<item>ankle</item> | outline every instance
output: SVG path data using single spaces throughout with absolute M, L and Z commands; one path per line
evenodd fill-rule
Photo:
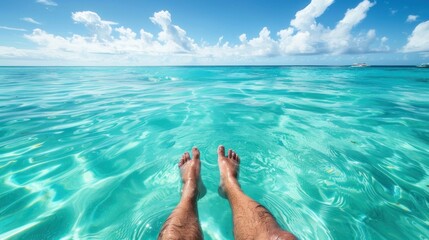
M 241 188 L 236 178 L 227 178 L 229 179 L 224 179 L 224 181 L 222 181 L 223 188 L 225 192 L 226 195 L 230 194 L 232 192 L 237 191 L 241 191 Z
M 198 195 L 198 189 L 197 184 L 195 181 L 191 180 L 188 180 L 183 182 L 182 191 L 182 199 L 192 199 L 190 200 L 196 199 L 196 198 Z

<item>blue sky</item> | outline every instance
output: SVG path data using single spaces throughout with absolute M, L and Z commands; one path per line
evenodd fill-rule
M 71 1 L 51 0 L 3 0 L 0 9 L 0 65 L 204 65 L 277 64 L 350 64 L 356 62 L 366 62 L 373 65 L 384 64 L 418 64 L 429 61 L 429 0 L 424 0 L 335 0 L 302 0 L 228 1 L 224 0 L 210 1 L 185 0 L 181 1 L 168 1 L 164 0 L 152 1 L 75 0 Z

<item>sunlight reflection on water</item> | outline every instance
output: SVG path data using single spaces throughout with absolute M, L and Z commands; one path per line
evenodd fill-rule
M 429 176 L 429 84 L 418 80 L 426 73 L 414 68 L 400 68 L 393 72 L 388 68 L 264 67 L 66 68 L 1 68 L 0 75 L 0 239 L 84 238 L 113 239 L 127 238 L 154 239 L 163 223 L 178 202 L 180 189 L 177 161 L 183 152 L 197 145 L 202 153 L 202 178 L 208 190 L 206 196 L 199 201 L 199 213 L 205 239 L 232 239 L 232 219 L 227 201 L 217 195 L 219 176 L 216 159 L 216 149 L 219 143 L 234 149 L 241 155 L 240 182 L 244 191 L 271 211 L 282 226 L 303 239 L 423 239 L 429 235 Z

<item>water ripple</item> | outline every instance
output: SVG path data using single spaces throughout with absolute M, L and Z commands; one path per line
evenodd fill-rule
M 1 67 L 0 75 L 0 239 L 155 239 L 163 223 L 177 203 L 180 195 L 180 178 L 177 164 L 179 156 L 197 145 L 202 153 L 202 179 L 208 190 L 206 196 L 199 201 L 199 213 L 205 239 L 232 239 L 232 215 L 226 200 L 218 196 L 219 173 L 217 164 L 216 147 L 222 144 L 237 151 L 241 156 L 240 182 L 245 192 L 270 210 L 282 226 L 304 239 L 425 239 L 429 234 L 429 87 L 422 72 L 412 68 L 370 68 L 364 69 L 300 67 L 256 67 L 76 68 L 13 68 Z

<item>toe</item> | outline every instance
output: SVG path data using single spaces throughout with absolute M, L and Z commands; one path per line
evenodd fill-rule
M 223 145 L 219 145 L 218 149 L 217 153 L 218 151 L 218 155 L 224 157 L 225 155 L 225 149 Z
M 232 159 L 236 160 L 237 156 L 237 155 L 233 150 L 232 155 Z
M 185 162 L 189 160 L 190 160 L 190 155 L 187 151 L 184 155 L 184 158 Z
M 192 155 L 194 160 L 199 160 L 200 158 L 200 152 L 197 147 L 193 147 L 192 150 Z
M 181 159 L 179 161 L 179 167 L 181 167 L 184 163 L 184 155 L 182 155 Z
M 228 158 L 232 158 L 232 154 L 233 152 L 230 148 L 228 151 Z

